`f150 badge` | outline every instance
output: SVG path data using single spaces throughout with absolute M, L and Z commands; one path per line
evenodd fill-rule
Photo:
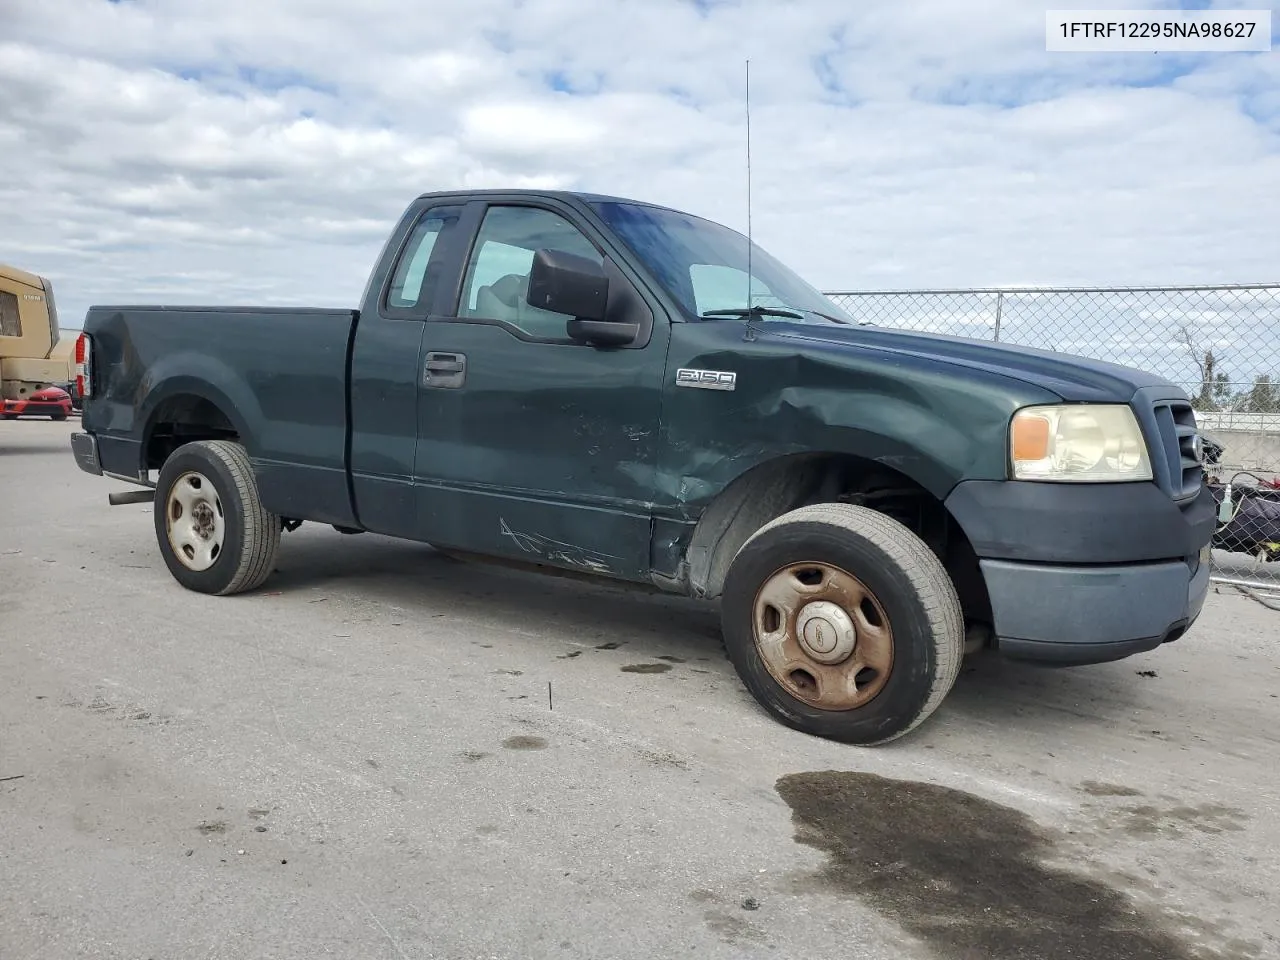
M 682 368 L 677 370 L 676 377 L 676 385 L 686 387 L 732 391 L 736 388 L 736 372 Z

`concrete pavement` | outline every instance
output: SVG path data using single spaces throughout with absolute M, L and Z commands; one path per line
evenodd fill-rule
M 1055 671 L 978 658 L 936 715 L 910 737 L 879 749 L 840 746 L 786 730 L 757 709 L 720 652 L 715 611 L 703 605 L 455 561 L 420 545 L 308 526 L 284 537 L 277 573 L 259 593 L 219 600 L 181 590 L 156 552 L 149 506 L 108 507 L 106 493 L 128 485 L 80 474 L 69 453 L 70 423 L 0 423 L 0 958 L 540 958 L 544 957 L 1075 958 L 1280 958 L 1280 780 L 1270 765 L 1280 753 L 1280 615 L 1224 588 L 1189 635 L 1165 649 L 1115 664 Z

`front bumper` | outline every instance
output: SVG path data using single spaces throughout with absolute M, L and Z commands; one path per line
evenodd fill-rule
M 1215 503 L 1207 487 L 1188 499 L 1176 500 L 1152 483 L 1110 484 L 1059 484 L 1020 482 L 971 481 L 959 484 L 945 504 L 974 546 L 989 598 L 991 619 L 999 651 L 1010 658 L 1065 665 L 1106 662 L 1153 649 L 1182 635 L 1198 617 L 1207 592 L 1210 569 L 1208 548 L 1215 522 Z
M 999 560 L 980 560 L 990 598 L 998 651 L 1008 658 L 1065 666 L 1108 662 L 1151 650 L 1184 634 L 1199 617 L 1208 590 L 1210 567 L 1206 557 L 1193 565 L 1183 560 L 1132 565 L 1074 566 L 1023 563 Z
M 1009 481 L 966 481 L 957 485 L 944 504 L 965 533 L 980 558 L 1064 565 L 1126 564 L 1194 558 L 1210 539 L 1215 528 L 1217 505 L 1207 486 L 1189 500 L 1177 501 L 1151 483 L 1070 484 Z
M 72 411 L 71 401 L 9 400 L 0 401 L 0 413 L 7 416 L 69 416 Z

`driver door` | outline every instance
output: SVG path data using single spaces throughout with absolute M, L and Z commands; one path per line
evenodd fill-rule
M 606 239 L 574 208 L 558 201 L 496 198 L 470 203 L 466 218 L 475 229 L 448 315 L 429 317 L 423 332 L 415 476 L 419 526 L 425 540 L 463 550 L 624 577 L 643 576 L 650 568 L 650 534 L 661 394 L 669 327 L 661 307 L 609 255 Z M 570 316 L 532 307 L 525 299 L 534 254 L 539 248 L 562 251 L 593 259 L 609 274 L 609 315 L 642 319 L 636 340 L 621 347 L 599 348 L 573 340 L 566 331 Z

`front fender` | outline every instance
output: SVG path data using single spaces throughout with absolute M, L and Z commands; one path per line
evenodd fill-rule
M 1006 419 L 991 418 L 984 422 L 962 421 L 933 408 L 927 398 L 911 391 L 861 398 L 847 387 L 790 386 L 758 401 L 751 418 L 770 425 L 767 434 L 776 435 L 777 441 L 752 442 L 692 472 L 704 480 L 711 496 L 740 476 L 763 463 L 799 453 L 847 454 L 883 465 L 913 480 L 940 500 L 964 477 L 986 460 L 989 449 L 1003 450 Z
M 694 515 L 732 481 L 762 463 L 795 454 L 818 452 L 848 454 L 893 468 L 941 500 L 964 478 L 1000 479 L 1004 477 L 1009 417 L 1022 403 L 1055 398 L 1050 394 L 977 371 L 950 369 L 924 358 L 889 358 L 871 351 L 822 352 L 796 349 L 794 342 L 760 342 L 752 352 L 744 351 L 738 343 L 700 352 L 678 366 L 737 373 L 736 388 L 728 392 L 678 387 L 671 370 L 664 396 L 663 452 L 658 471 L 658 503 L 685 516 Z

